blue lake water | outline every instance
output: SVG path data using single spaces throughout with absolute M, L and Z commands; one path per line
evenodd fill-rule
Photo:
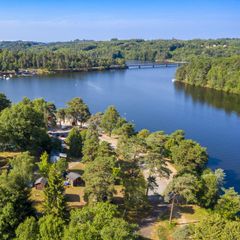
M 14 102 L 20 101 L 25 95 L 31 99 L 42 97 L 55 103 L 57 107 L 64 107 L 65 103 L 74 97 L 81 97 L 89 106 L 92 113 L 99 111 L 103 111 L 108 105 L 115 105 L 123 116 L 129 120 L 134 122 L 136 129 L 146 128 L 153 131 L 158 130 L 163 130 L 167 133 L 180 129 L 185 130 L 186 136 L 200 142 L 203 146 L 207 147 L 210 158 L 209 162 L 209 166 L 214 169 L 219 167 L 224 169 L 227 175 L 227 186 L 233 186 L 240 191 L 240 96 L 226 94 L 208 89 L 196 88 L 171 81 L 174 77 L 176 69 L 175 67 L 162 68 L 121 70 L 97 72 L 75 73 L 10 79 L 9 81 L 4 80 L 0 80 L 0 92 L 4 93 Z

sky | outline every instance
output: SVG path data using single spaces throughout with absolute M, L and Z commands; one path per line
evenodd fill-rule
M 144 39 L 168 39 L 175 38 L 180 39 L 207 38 L 240 37 L 240 0 L 144 0 L 122 0 L 120 1 L 112 0 L 12 0 L 0 0 L 0 40 L 27 40 L 47 42 L 56 41 L 66 41 L 79 39 L 107 40 L 112 38 L 125 39 L 139 38 Z

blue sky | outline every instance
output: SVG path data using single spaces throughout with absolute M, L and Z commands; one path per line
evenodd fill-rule
M 240 0 L 163 0 L 123 0 L 119 1 L 109 0 L 31 0 L 0 0 L 0 40 L 20 40 L 51 41 L 61 41 L 79 39 L 87 39 L 104 40 L 112 38 L 127 39 L 133 38 L 156 39 L 162 38 L 166 39 L 173 38 L 185 39 L 202 38 L 240 37 Z

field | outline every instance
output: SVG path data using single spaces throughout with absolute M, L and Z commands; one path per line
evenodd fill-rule
M 84 186 L 66 186 L 65 189 L 65 193 L 67 204 L 70 208 L 78 208 L 83 206 L 87 203 L 84 200 Z M 31 192 L 30 199 L 33 203 L 33 207 L 35 208 L 37 212 L 42 212 L 44 208 L 43 206 L 44 198 L 44 191 L 42 190 L 38 190 L 34 188 L 32 188 Z M 69 162 L 69 165 L 68 170 L 70 171 L 77 172 L 81 175 L 82 175 L 84 171 L 85 165 L 84 163 L 79 162 L 75 161 L 77 162 Z M 122 194 L 122 186 L 117 185 L 119 186 L 115 186 L 116 191 L 114 196 L 114 200 L 117 201 L 121 200 L 123 195 Z

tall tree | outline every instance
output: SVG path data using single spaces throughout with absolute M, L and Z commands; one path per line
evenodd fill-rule
M 45 101 L 43 98 L 38 98 L 40 99 L 36 99 L 32 101 L 34 108 L 34 109 L 42 114 L 43 114 L 43 116 L 46 128 L 49 127 L 55 127 L 56 125 L 56 107 L 53 103 Z
M 35 167 L 34 158 L 28 153 L 30 152 L 25 152 L 18 155 L 10 161 L 10 166 L 11 164 L 12 169 L 10 174 L 15 177 L 16 175 L 19 183 L 20 185 L 20 182 L 23 186 L 24 187 L 29 185 L 32 183 L 33 179 L 34 165 Z
M 99 136 L 97 131 L 96 130 L 88 129 L 84 143 L 82 151 L 83 155 L 82 161 L 83 160 L 85 162 L 89 162 L 94 160 L 97 157 L 99 144 Z
M 63 239 L 65 223 L 63 219 L 54 215 L 48 215 L 41 218 L 40 217 L 39 224 L 39 234 L 40 239 L 47 240 L 58 240 Z
M 179 144 L 171 148 L 171 153 L 173 162 L 180 168 L 180 171 L 186 171 L 193 172 L 191 171 L 201 172 L 203 169 L 208 159 L 207 152 L 206 154 L 206 149 L 202 147 L 197 143 L 191 140 L 181 140 Z
M 225 175 L 223 170 L 221 169 L 216 169 L 214 172 L 209 169 L 206 169 L 201 176 L 202 187 L 201 187 L 198 199 L 200 205 L 209 208 L 213 208 L 217 202 L 222 191 L 222 188 L 224 183 Z
M 39 170 L 41 174 L 45 177 L 47 177 L 51 166 L 49 162 L 49 156 L 45 150 L 44 154 L 43 152 L 40 158 L 40 162 L 38 164 Z
M 99 156 L 93 161 L 87 164 L 87 165 L 84 172 L 83 178 L 85 182 L 84 197 L 87 201 L 109 201 L 112 199 L 114 191 L 114 179 L 113 170 L 115 165 L 115 161 L 114 157 L 104 156 Z
M 146 149 L 144 144 L 140 138 L 134 137 L 128 138 L 125 137 L 119 140 L 117 151 L 118 158 L 122 161 L 118 161 L 121 163 L 121 178 L 123 183 L 124 189 L 124 198 L 125 206 L 127 211 L 131 211 L 133 213 L 137 213 L 141 208 L 145 208 L 148 204 L 146 194 L 147 184 L 140 168 L 140 161 Z
M 0 144 L 1 148 L 5 149 L 14 150 L 28 150 L 38 152 L 43 150 L 49 148 L 50 144 L 50 139 L 47 134 L 42 114 L 35 110 L 32 105 L 29 99 L 24 99 L 21 103 L 16 104 L 9 108 L 4 109 L 1 113 L 0 118 Z
M 79 121 L 81 125 L 88 120 L 90 116 L 90 112 L 88 107 L 83 101 L 81 98 L 75 98 L 73 99 L 67 103 L 67 110 L 66 108 L 67 114 L 75 123 L 76 125 Z
M 224 194 L 219 198 L 217 203 L 214 208 L 217 213 L 223 217 L 227 219 L 233 220 L 236 218 L 240 211 L 240 197 L 236 191 L 235 192 L 234 188 L 229 188 L 231 189 L 226 189 Z
M 57 117 L 60 123 L 61 126 L 63 121 L 64 123 L 66 119 L 66 109 L 62 108 L 61 108 L 57 110 Z
M 114 106 L 109 106 L 102 117 L 101 126 L 107 133 L 111 136 L 113 130 L 117 125 L 119 117 L 120 117 L 118 112 Z
M 98 151 L 97 155 L 101 157 L 110 157 L 114 155 L 115 155 L 115 154 L 110 144 L 111 143 L 105 142 L 107 141 L 103 141 L 99 144 Z
M 32 161 L 33 159 L 26 153 L 24 153 L 13 160 L 12 161 L 12 168 L 9 173 L 3 172 L 0 176 L 0 239 L 12 239 L 14 236 L 16 227 L 28 216 L 33 215 L 33 210 L 31 206 L 31 202 L 29 201 L 30 191 L 29 182 L 32 175 L 33 177 L 32 166 L 33 166 Z
M 173 210 L 176 198 L 180 197 L 184 199 L 188 202 L 192 202 L 192 203 L 196 202 L 196 199 L 197 193 L 199 189 L 199 184 L 198 179 L 193 175 L 189 174 L 185 174 L 180 176 L 176 176 L 170 183 L 167 187 L 166 191 L 165 192 L 165 196 L 167 196 L 167 198 L 170 198 L 172 202 L 171 206 L 171 210 L 169 220 L 170 224 L 172 220 L 172 218 Z
M 45 208 L 45 214 L 50 215 L 52 215 L 60 218 L 64 220 L 66 220 L 67 213 L 67 209 L 66 204 L 64 193 L 65 192 L 63 184 L 63 179 L 61 173 L 57 170 L 55 165 L 52 165 L 48 175 L 48 184 L 44 190 L 45 198 L 44 206 Z
M 23 222 L 17 227 L 16 232 L 16 240 L 34 240 L 38 239 L 39 229 L 38 224 L 35 218 L 33 217 L 29 217 L 27 218 L 26 218 L 24 222 Z
M 72 128 L 66 140 L 67 145 L 68 143 L 69 149 L 68 153 L 69 151 L 70 156 L 75 157 L 80 157 L 82 154 L 82 139 L 80 131 L 78 128 L 74 127 L 75 128 Z
M 94 239 L 105 240 L 132 240 L 136 239 L 136 233 L 135 235 L 136 225 L 128 224 L 124 219 L 120 218 L 116 206 L 109 203 L 104 203 L 96 203 L 92 205 L 87 205 L 80 209 L 76 209 L 71 212 L 70 223 L 68 227 L 65 232 L 64 240 L 90 240 Z

